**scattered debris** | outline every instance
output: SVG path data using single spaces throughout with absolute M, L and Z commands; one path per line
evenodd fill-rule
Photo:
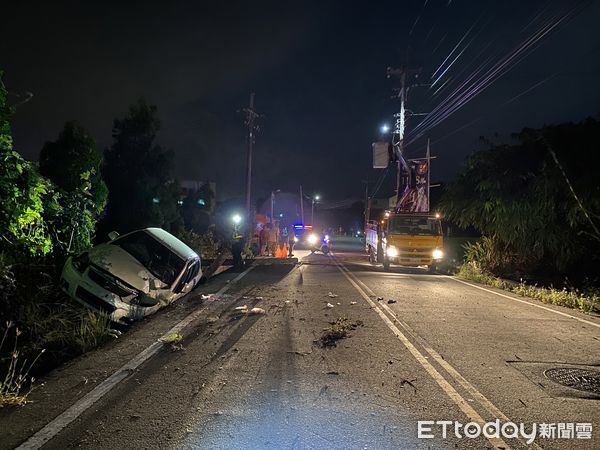
M 242 296 L 242 299 L 248 299 L 251 297 L 247 296 Z
M 328 295 L 328 297 L 332 298 L 336 298 L 339 296 L 336 294 L 331 293 L 333 292 L 329 292 Z
M 526 407 L 527 407 L 527 404 L 521 400 L 520 398 L 518 399 L 521 404 Z
M 201 299 L 204 300 L 209 300 L 211 297 L 210 293 L 209 295 L 201 294 Z
M 339 372 L 335 371 L 330 371 L 326 373 L 328 374 L 326 375 L 339 375 Z
M 310 354 L 313 352 L 309 352 L 291 351 L 287 351 L 287 353 L 291 354 L 295 354 L 301 356 L 305 356 Z
M 356 301 L 352 301 L 351 300 L 350 305 L 354 305 L 358 303 Z
M 341 305 L 341 303 L 339 302 L 337 302 L 337 305 Z
M 264 309 L 256 307 L 255 307 L 250 310 L 246 312 L 246 314 L 253 315 L 265 315 L 266 313 L 266 311 Z
M 181 334 L 179 333 L 171 333 L 160 338 L 159 341 L 160 342 L 165 344 L 176 343 L 180 342 L 183 338 Z
M 393 304 L 397 303 L 397 301 L 393 299 L 390 299 L 386 302 L 389 304 Z
M 290 303 L 290 300 L 285 300 L 285 303 L 288 304 Z
M 402 388 L 406 385 L 407 385 L 411 386 L 414 390 L 416 394 L 417 390 L 417 389 L 413 383 L 414 381 L 415 383 L 416 379 L 411 380 L 403 379 L 400 384 L 401 389 Z
M 217 316 L 209 316 L 206 321 L 208 322 L 206 323 L 214 323 L 218 321 L 219 319 L 219 317 Z
M 139 414 L 131 414 L 129 418 L 133 421 L 133 420 L 137 420 L 141 418 L 141 415 Z
M 378 302 L 379 301 L 382 301 L 383 299 L 383 297 L 377 297 Z
M 338 340 L 348 337 L 350 331 L 355 330 L 358 326 L 363 326 L 363 322 L 361 320 L 351 321 L 346 317 L 340 317 L 334 322 L 330 322 L 332 327 L 325 329 L 320 339 L 320 343 L 322 347 L 335 347 Z
M 328 302 L 326 305 L 327 308 L 333 308 L 334 306 L 334 305 Z
M 264 297 L 260 296 L 255 297 L 256 300 L 260 300 L 259 301 L 264 299 Z
M 246 305 L 242 305 L 244 306 L 239 306 L 234 308 L 235 311 L 244 311 L 248 309 L 248 306 Z

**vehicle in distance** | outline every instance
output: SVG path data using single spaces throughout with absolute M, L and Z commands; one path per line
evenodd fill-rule
M 198 283 L 202 276 L 200 256 L 174 236 L 160 228 L 147 228 L 128 233 L 122 236 L 115 232 L 109 233 L 110 241 L 99 245 L 75 257 L 69 257 L 64 266 L 61 278 L 61 287 L 71 297 L 88 308 L 108 315 L 111 321 L 122 324 L 127 324 L 153 313 L 190 292 Z
M 389 270 L 390 264 L 413 267 L 426 266 L 433 272 L 444 257 L 443 248 L 443 236 L 440 218 L 436 215 L 412 213 L 393 213 L 387 212 L 381 221 L 370 221 L 365 232 L 366 236 L 366 249 L 371 263 L 382 262 L 385 270 Z

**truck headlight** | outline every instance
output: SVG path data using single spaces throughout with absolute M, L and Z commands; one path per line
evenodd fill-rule
M 318 240 L 318 238 L 316 234 L 310 234 L 307 238 L 308 243 L 312 245 L 313 245 L 317 244 Z
M 443 251 L 440 249 L 435 249 L 432 254 L 432 256 L 434 260 L 438 260 L 443 259 L 444 255 Z
M 397 257 L 399 252 L 397 248 L 393 246 L 389 246 L 386 250 L 387 256 L 392 257 Z

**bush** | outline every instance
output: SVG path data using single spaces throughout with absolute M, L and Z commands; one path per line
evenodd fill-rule
M 216 230 L 215 226 L 211 226 L 206 233 L 200 234 L 187 230 L 182 230 L 176 236 L 185 243 L 204 259 L 211 260 L 216 259 L 218 255 L 224 252 L 230 253 L 230 243 L 223 238 Z

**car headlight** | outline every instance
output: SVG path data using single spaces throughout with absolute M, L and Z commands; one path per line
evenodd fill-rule
M 314 245 L 318 242 L 318 238 L 317 235 L 313 234 L 310 234 L 307 238 L 308 243 L 312 245 Z
M 392 257 L 397 257 L 399 253 L 397 248 L 393 246 L 390 246 L 386 248 L 387 256 Z
M 440 249 L 435 249 L 432 254 L 433 259 L 436 260 L 443 259 L 444 255 L 442 250 Z

